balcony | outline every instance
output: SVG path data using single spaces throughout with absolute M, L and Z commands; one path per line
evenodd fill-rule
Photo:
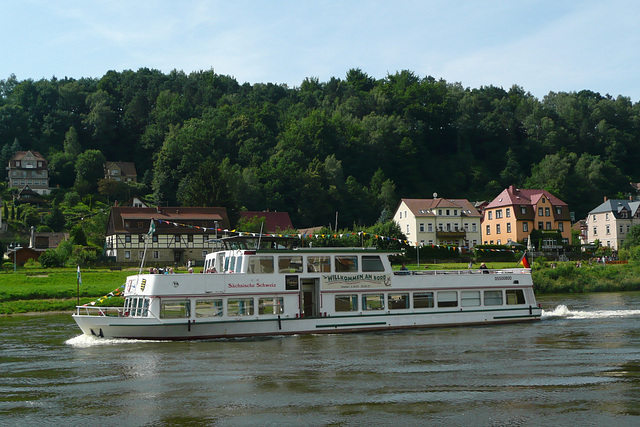
M 436 234 L 437 238 L 448 239 L 453 239 L 466 238 L 466 231 L 464 230 L 437 230 Z

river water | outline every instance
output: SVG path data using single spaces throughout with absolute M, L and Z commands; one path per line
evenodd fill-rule
M 303 426 L 340 425 L 484 425 L 488 426 L 553 425 L 640 425 L 640 293 L 604 293 L 583 295 L 556 295 L 539 297 L 545 310 L 541 322 L 477 327 L 443 328 L 390 332 L 185 342 L 143 342 L 123 340 L 101 340 L 81 335 L 69 314 L 0 317 L 0 425 L 207 425 L 226 426 L 299 425 Z

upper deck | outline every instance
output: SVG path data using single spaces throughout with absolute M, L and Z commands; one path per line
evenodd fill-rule
M 386 251 L 369 248 L 306 248 L 280 244 L 274 239 L 267 239 L 252 246 L 247 239 L 230 239 L 225 244 L 226 249 L 207 255 L 202 274 L 152 275 L 129 276 L 125 291 L 125 295 L 190 295 L 268 293 L 295 293 L 305 284 L 313 283 L 318 292 L 340 292 L 349 290 L 436 289 L 484 287 L 501 287 L 506 285 L 531 286 L 530 270 L 524 269 L 494 270 L 394 271 L 388 256 L 398 254 L 398 251 Z

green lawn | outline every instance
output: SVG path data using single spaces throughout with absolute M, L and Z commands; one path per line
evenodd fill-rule
M 23 270 L 0 273 L 0 314 L 21 313 L 35 311 L 73 311 L 77 303 L 77 271 L 73 269 L 30 269 Z M 80 287 L 80 303 L 84 304 L 95 300 L 113 291 L 123 285 L 127 276 L 137 273 L 133 270 L 119 271 L 111 271 L 107 269 L 91 269 L 81 271 L 82 283 Z M 112 302 L 116 305 L 121 304 L 121 300 Z

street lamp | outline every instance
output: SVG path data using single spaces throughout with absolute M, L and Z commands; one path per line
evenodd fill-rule
M 11 243 L 9 247 L 11 249 L 14 251 L 14 273 L 16 272 L 17 258 L 17 250 L 21 249 L 22 248 L 19 243 L 20 242 L 14 242 L 16 243 Z

